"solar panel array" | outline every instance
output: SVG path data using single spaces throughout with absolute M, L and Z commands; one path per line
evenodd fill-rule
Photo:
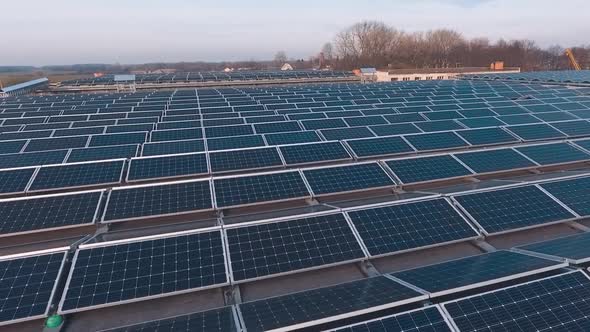
M 0 196 L 0 237 L 59 234 L 58 230 L 75 227 L 78 233 L 108 232 L 128 227 L 135 238 L 101 242 L 92 240 L 68 251 L 73 259 L 61 275 L 55 275 L 56 259 L 45 269 L 44 253 L 24 255 L 39 260 L 33 271 L 45 275 L 44 284 L 59 284 L 60 293 L 47 299 L 46 288 L 27 306 L 4 306 L 13 310 L 0 312 L 6 323 L 42 317 L 55 310 L 65 314 L 210 289 L 221 295 L 231 287 L 248 289 L 234 306 L 122 327 L 120 331 L 163 329 L 215 330 L 317 328 L 319 324 L 348 331 L 385 329 L 418 331 L 445 330 L 454 325 L 477 324 L 488 318 L 469 313 L 472 304 L 461 306 L 466 318 L 449 309 L 452 303 L 468 303 L 458 297 L 512 285 L 563 272 L 563 268 L 588 262 L 587 237 L 580 235 L 389 273 L 374 265 L 382 275 L 343 284 L 266 298 L 250 295 L 250 285 L 311 274 L 364 265 L 363 261 L 384 262 L 391 256 L 495 236 L 504 233 L 577 220 L 589 215 L 588 175 L 521 183 L 515 185 L 428 196 L 429 187 L 554 169 L 581 168 L 590 158 L 590 97 L 569 87 L 480 81 L 431 81 L 378 84 L 335 84 L 158 91 L 121 94 L 65 95 L 8 98 L 0 101 Z M 179 225 L 185 230 L 204 221 L 209 228 L 160 234 Z M 305 213 L 288 208 L 306 205 L 305 211 L 331 211 Z M 417 309 L 427 299 L 432 302 L 427 308 Z M 563 326 L 575 327 L 562 315 Z M 13 289 L 2 286 L 0 290 L 16 294 Z M 501 309 L 480 307 L 477 312 Z M 0 280 L 5 285 L 7 273 Z

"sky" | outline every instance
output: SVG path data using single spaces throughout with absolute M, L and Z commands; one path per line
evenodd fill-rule
M 319 52 L 323 44 L 332 40 L 339 31 L 361 20 L 379 20 L 404 31 L 420 31 L 439 28 L 451 28 L 460 32 L 466 37 L 486 37 L 491 40 L 524 38 L 536 40 L 543 47 L 558 44 L 567 47 L 590 43 L 589 0 L 558 1 L 554 0 L 259 0 L 105 0 L 96 1 L 76 0 L 5 0 L 0 6 L 0 66 L 23 65 L 48 65 L 94 63 L 115 63 L 128 64 L 154 62 L 202 61 L 270 60 L 278 50 L 284 50 L 290 58 L 306 58 Z

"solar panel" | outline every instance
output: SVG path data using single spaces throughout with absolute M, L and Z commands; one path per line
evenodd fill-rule
M 322 140 L 315 131 L 304 131 L 302 132 L 295 132 L 272 134 L 265 134 L 264 136 L 269 145 L 279 145 L 294 144 L 305 143 L 318 142 Z
M 556 122 L 551 123 L 551 127 L 552 126 L 556 128 L 570 137 L 585 136 L 590 136 L 590 122 L 582 120 L 578 121 L 574 121 Z
M 478 118 L 459 119 L 458 121 L 467 127 L 471 128 L 475 128 L 494 127 L 505 125 L 505 123 L 501 121 L 494 117 L 476 117 Z
M 415 123 L 416 126 L 425 132 L 431 132 L 446 131 L 464 129 L 459 123 L 452 120 L 442 120 L 438 121 L 419 122 Z
M 588 308 L 590 304 L 590 280 L 583 272 L 577 271 L 530 282 L 445 303 L 443 305 L 460 331 L 488 331 L 492 330 L 513 331 L 587 331 L 590 327 L 590 319 L 588 315 Z
M 190 153 L 177 155 L 135 158 L 131 160 L 127 177 L 127 181 L 137 181 L 153 179 L 161 179 L 181 177 L 208 174 L 207 155 L 204 153 Z
M 259 134 L 275 133 L 294 132 L 298 132 L 302 131 L 302 130 L 297 121 L 282 121 L 284 122 L 264 123 L 258 123 L 254 125 L 255 131 Z
M 556 112 L 546 112 L 535 114 L 536 117 L 546 122 L 557 121 L 562 121 L 573 120 L 577 119 L 576 117 L 566 112 L 558 111 Z
M 289 171 L 287 172 L 282 172 L 258 174 L 245 176 L 214 178 L 213 183 L 215 190 L 215 194 L 216 206 L 220 208 L 227 208 L 237 206 L 251 205 L 266 202 L 280 201 L 305 198 L 311 196 L 300 173 L 296 171 Z
M 166 155 L 187 153 L 198 152 L 205 152 L 205 147 L 204 140 L 196 139 L 194 140 L 184 140 L 163 142 L 147 143 L 143 144 L 142 156 L 153 156 Z
M 450 155 L 441 155 L 437 156 L 423 157 L 389 160 L 384 163 L 391 169 L 398 179 L 404 184 L 424 182 L 442 179 L 448 179 L 473 175 L 473 173 Z
M 269 148 L 248 149 L 217 152 L 209 154 L 211 169 L 212 173 L 218 173 L 242 170 L 259 169 L 284 166 L 282 160 L 276 147 Z
M 27 256 L 2 260 L 0 262 L 0 281 L 2 286 L 0 290 L 0 326 L 19 322 L 47 317 L 50 306 L 65 259 L 66 253 L 63 251 L 35 256 Z
M 537 140 L 550 139 L 563 138 L 567 136 L 554 128 L 547 124 L 535 124 L 531 125 L 509 126 L 505 128 L 512 132 L 526 141 Z
M 53 150 L 85 147 L 88 140 L 88 136 L 74 136 L 70 137 L 48 138 L 38 139 L 34 139 L 29 142 L 25 148 L 24 152 L 33 152 Z
M 35 168 L 28 168 L 24 169 L 18 169 L 12 170 L 0 171 L 0 194 L 5 194 L 24 193 L 32 177 L 35 172 Z
M 22 140 L 18 141 L 0 141 L 0 154 L 3 154 L 16 153 L 20 152 L 27 142 L 26 140 Z
M 210 185 L 209 180 L 202 180 L 196 181 L 193 180 L 189 181 L 176 182 L 154 185 L 147 185 L 115 188 L 109 193 L 107 204 L 103 218 L 103 222 L 114 222 L 137 219 L 145 217 L 150 217 L 176 215 L 212 209 L 212 203 Z
M 132 332 L 173 331 L 191 331 L 200 332 L 219 331 L 238 332 L 234 316 L 234 312 L 231 307 L 224 307 L 222 308 L 168 318 L 159 320 L 155 320 L 139 324 L 105 330 L 102 332 Z
M 279 149 L 287 165 L 305 164 L 326 161 L 348 160 L 352 158 L 343 145 L 339 142 L 324 142 L 320 143 L 314 143 L 294 145 L 280 146 Z
M 403 137 L 409 141 L 409 142 L 413 147 L 420 151 L 436 150 L 440 150 L 449 149 L 468 146 L 469 144 L 453 132 L 441 132 L 439 133 L 418 134 L 412 135 L 407 135 Z
M 529 245 L 518 247 L 517 249 L 565 259 L 573 264 L 579 265 L 590 261 L 590 233 L 583 233 L 562 237 L 552 240 L 535 243 Z
M 488 234 L 505 232 L 557 222 L 575 218 L 575 216 L 538 188 L 534 186 L 524 186 L 512 188 L 472 193 L 453 197 L 462 207 L 483 229 Z
M 0 236 L 13 235 L 19 233 L 25 233 L 38 232 L 51 229 L 67 228 L 93 224 L 95 220 L 100 200 L 102 195 L 102 191 L 94 191 L 80 193 L 60 195 L 37 196 L 33 198 L 21 198 L 0 200 L 0 213 L 3 217 L 0 220 Z
M 151 132 L 151 142 L 177 141 L 181 140 L 200 139 L 203 138 L 203 133 L 201 128 L 190 128 L 186 129 L 182 129 L 162 130 L 156 130 Z
M 306 120 L 300 121 L 306 130 L 314 130 L 334 128 L 341 128 L 348 127 L 344 120 L 340 118 L 334 118 L 330 119 L 322 119 L 310 120 Z
M 392 276 L 415 286 L 430 293 L 430 298 L 467 290 L 516 279 L 565 267 L 566 264 L 503 250 L 454 260 L 404 271 L 393 273 Z
M 253 126 L 249 124 L 247 125 L 234 125 L 230 126 L 210 127 L 205 128 L 205 134 L 207 138 L 214 138 L 235 136 L 250 135 L 254 134 Z
M 344 319 L 365 313 L 373 312 L 423 300 L 425 296 L 384 276 L 379 276 L 322 288 L 239 304 L 239 308 L 245 324 L 245 328 L 249 331 L 256 331 L 282 329 L 289 330 L 307 327 L 313 327 L 318 324 Z
M 261 147 L 266 145 L 264 139 L 262 135 L 248 135 L 244 136 L 240 136 L 230 137 L 211 139 L 207 139 L 207 147 L 208 151 L 214 151 L 235 149 L 255 147 Z
M 575 179 L 558 181 L 541 184 L 540 186 L 579 215 L 584 216 L 590 215 L 590 178 L 584 177 Z
M 68 150 L 57 150 L 55 151 L 49 151 L 25 153 L 12 154 L 8 154 L 2 155 L 2 158 L 0 158 L 0 169 L 9 168 L 13 168 L 33 166 L 37 166 L 49 164 L 58 164 L 63 162 L 65 158 L 68 153 Z
M 142 144 L 147 141 L 147 133 L 143 132 L 135 132 L 133 133 L 105 134 L 101 135 L 95 135 L 91 136 L 90 141 L 88 145 L 89 147 L 106 146 L 120 145 L 137 144 Z
M 384 118 L 391 123 L 396 123 L 415 122 L 426 121 L 427 119 L 417 113 L 408 113 L 404 114 L 400 114 L 384 115 Z
M 421 132 L 421 130 L 411 123 L 402 123 L 398 124 L 392 124 L 372 126 L 368 127 L 378 136 L 390 136 L 417 133 Z
M 590 139 L 586 139 L 584 140 L 577 140 L 573 141 L 573 143 L 587 151 L 590 151 Z
M 200 233 L 144 240 L 136 240 L 128 243 L 81 246 L 75 255 L 62 299 L 59 308 L 59 313 L 65 313 L 86 310 L 99 306 L 108 306 L 203 289 L 220 286 L 228 283 L 221 231 L 209 231 Z
M 366 258 L 362 250 L 343 214 L 332 214 L 293 219 L 285 221 L 257 223 L 253 225 L 230 228 L 226 227 L 226 231 L 232 272 L 234 281 L 243 281 L 266 277 L 277 274 L 291 273 L 306 269 L 315 269 L 327 265 L 340 264 Z
M 383 331 L 392 332 L 452 332 L 452 330 L 438 308 L 438 306 L 430 306 L 428 307 L 414 310 L 380 318 L 348 326 L 333 330 L 335 332 L 381 332 Z
M 586 153 L 579 149 L 567 143 L 557 143 L 553 144 L 544 144 L 542 145 L 519 147 L 515 149 L 541 165 L 550 165 L 555 164 L 575 162 L 589 160 L 590 158 L 590 154 Z
M 380 207 L 354 209 L 347 212 L 371 256 L 377 256 L 391 254 L 456 241 L 469 239 L 479 236 L 475 231 L 447 200 L 440 198 L 421 201 L 405 202 L 393 205 Z
M 484 128 L 480 129 L 463 130 L 455 132 L 460 136 L 472 145 L 488 145 L 497 144 L 512 143 L 519 142 L 519 140 L 507 132 L 499 128 Z
M 365 164 L 356 164 L 343 166 L 333 167 L 316 168 L 303 170 L 304 175 L 311 188 L 314 195 L 350 192 L 396 186 L 395 183 L 378 163 L 367 163 Z
M 328 129 L 320 130 L 322 136 L 328 140 L 340 140 L 361 138 L 374 137 L 376 136 L 366 127 L 355 127 L 353 128 L 346 128 Z
M 67 159 L 68 163 L 115 159 L 121 159 L 119 158 L 129 159 L 137 156 L 139 145 L 121 145 L 119 146 L 114 146 L 90 148 L 72 149 Z
M 352 140 L 346 141 L 346 144 L 352 149 L 354 154 L 359 158 L 401 154 L 414 152 L 415 151 L 402 137 L 384 137 L 380 138 L 376 138 Z
M 498 116 L 497 118 L 503 122 L 509 125 L 515 125 L 528 124 L 541 123 L 542 121 L 534 116 L 529 114 L 519 114 L 521 115 L 516 115 Z
M 41 167 L 35 176 L 27 192 L 55 189 L 70 188 L 77 188 L 102 185 L 101 186 L 117 184 L 122 181 L 125 160 L 116 160 L 112 161 L 85 163 Z
M 476 173 L 486 173 L 534 167 L 537 165 L 522 155 L 512 149 L 498 149 L 496 150 L 488 150 L 455 154 L 454 156 Z

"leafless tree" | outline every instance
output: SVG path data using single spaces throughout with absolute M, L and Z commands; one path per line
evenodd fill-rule
M 321 53 L 322 52 L 323 54 L 325 59 L 329 61 L 333 59 L 334 54 L 333 51 L 333 44 L 328 42 L 323 45 Z
M 279 51 L 275 54 L 274 59 L 274 61 L 275 65 L 280 66 L 281 66 L 287 62 L 289 60 L 285 51 Z

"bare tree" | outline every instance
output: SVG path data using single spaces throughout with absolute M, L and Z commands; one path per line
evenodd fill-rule
M 287 62 L 289 60 L 285 51 L 280 51 L 276 53 L 274 57 L 274 62 L 277 66 L 281 66 Z
M 325 59 L 329 61 L 333 59 L 334 54 L 333 53 L 333 44 L 328 42 L 323 45 L 321 53 L 322 52 L 323 54 Z
M 400 33 L 396 30 L 388 26 L 381 22 L 369 21 L 365 21 L 354 25 L 348 29 L 338 34 L 335 41 L 338 52 L 341 57 L 356 65 L 369 65 L 377 67 L 387 65 L 392 51 L 399 42 Z

